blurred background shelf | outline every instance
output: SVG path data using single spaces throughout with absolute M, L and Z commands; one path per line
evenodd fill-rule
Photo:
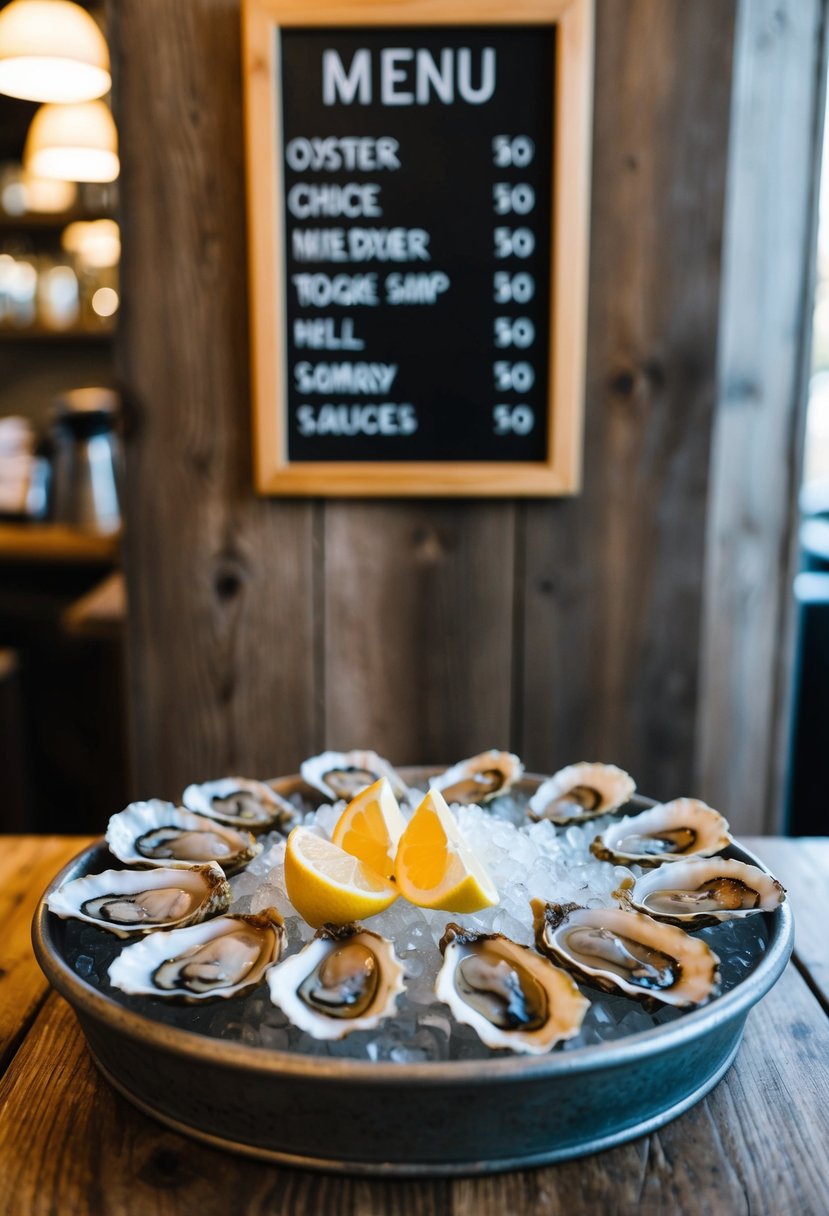
M 0 235 L 22 233 L 55 233 L 59 235 L 68 224 L 79 221 L 90 222 L 103 218 L 111 218 L 109 214 L 99 211 L 78 208 L 70 211 L 59 213 L 32 213 L 18 216 L 0 212 Z
M 114 336 L 114 328 L 97 330 L 81 328 L 73 328 L 65 330 L 52 330 L 40 327 L 31 327 L 24 329 L 0 329 L 0 342 L 17 344 L 22 343 L 65 343 L 69 342 L 110 343 Z
M 0 522 L 0 561 L 47 563 L 112 564 L 117 558 L 119 547 L 119 536 L 96 536 L 59 524 L 21 524 Z
M 123 640 L 127 611 L 126 585 L 123 574 L 119 569 L 108 575 L 88 592 L 64 610 L 61 619 L 62 628 L 69 636 L 118 641 Z

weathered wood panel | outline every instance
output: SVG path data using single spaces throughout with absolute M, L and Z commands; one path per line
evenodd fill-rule
M 796 496 L 800 478 L 800 435 L 810 334 L 810 286 L 814 270 L 814 200 L 818 184 L 823 107 L 823 47 L 821 35 L 827 7 L 819 0 L 751 0 L 740 5 L 734 93 L 721 322 L 718 397 L 712 466 L 712 493 L 708 547 L 696 787 L 706 799 L 726 812 L 735 830 L 770 831 L 781 822 L 780 753 L 788 744 L 786 716 L 792 647 L 791 578 L 796 537 Z
M 397 763 L 450 762 L 486 748 L 504 746 L 511 734 L 511 687 L 513 654 L 514 506 L 497 504 L 332 504 L 325 507 L 325 738 L 332 746 L 374 746 Z
M 530 766 L 546 771 L 578 758 L 612 759 L 630 769 L 646 792 L 665 797 L 690 791 L 695 720 L 710 428 L 715 392 L 715 352 L 734 6 L 720 1 L 635 0 L 599 5 L 597 25 L 592 227 L 584 490 L 571 502 L 532 504 L 526 513 L 522 750 Z
M 785 536 L 780 505 L 793 484 L 791 466 L 772 483 L 773 505 L 758 511 L 759 542 L 746 545 L 742 518 L 780 445 L 791 451 L 793 416 L 772 416 L 776 387 L 791 389 L 792 377 L 770 370 L 763 382 L 763 437 L 737 487 L 727 488 L 756 411 L 749 402 L 719 418 L 714 466 L 710 466 L 735 1 L 598 0 L 585 489 L 568 502 L 300 504 L 254 498 L 251 472 L 238 0 L 124 0 L 113 8 L 118 112 L 122 130 L 125 263 L 120 365 L 130 394 L 127 563 L 130 601 L 131 696 L 137 792 L 176 795 L 186 780 L 234 769 L 288 771 L 319 746 L 372 745 L 403 762 L 450 760 L 490 745 L 512 745 L 532 768 L 548 770 L 585 755 L 615 760 L 634 771 L 642 789 L 659 796 L 702 790 L 744 829 L 759 826 L 774 739 L 769 715 L 780 700 L 773 641 L 785 588 L 777 558 Z M 740 87 L 766 100 L 780 171 L 792 179 L 810 153 L 802 131 L 787 152 L 782 145 L 796 109 L 815 97 L 815 1 L 767 8 L 747 0 L 739 29 Z M 754 244 L 765 256 L 798 207 L 793 200 L 753 211 Z M 784 303 L 758 305 L 754 337 L 770 317 L 781 333 L 799 304 L 793 272 Z M 765 287 L 742 276 L 746 255 L 732 257 L 726 309 Z M 765 128 L 759 118 L 740 126 L 743 161 L 765 150 Z M 732 181 L 732 191 L 770 193 L 765 169 Z M 742 376 L 750 346 L 740 341 L 722 367 Z M 766 571 L 776 580 L 769 604 L 760 603 Z M 704 627 L 704 676 L 700 709 L 700 636 Z M 703 580 L 711 587 L 703 623 Z
M 312 507 L 288 503 L 279 507 L 253 496 L 248 372 L 247 293 L 239 11 L 238 0 L 125 0 L 112 8 L 122 159 L 124 250 L 120 368 L 129 391 L 126 564 L 130 607 L 130 658 L 133 737 L 138 793 L 175 797 L 189 780 L 240 770 L 266 775 L 293 769 L 298 757 L 313 749 Z

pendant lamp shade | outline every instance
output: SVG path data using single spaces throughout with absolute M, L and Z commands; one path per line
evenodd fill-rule
M 101 100 L 70 105 L 45 104 L 38 109 L 29 128 L 24 154 L 24 166 L 27 171 L 39 177 L 88 182 L 107 182 L 115 180 L 119 172 L 117 131 L 110 111 Z
M 106 41 L 92 17 L 78 5 L 67 0 L 13 0 L 0 13 L 0 92 L 23 99 L 47 102 L 77 102 L 95 99 L 107 92 L 111 85 L 109 55 Z

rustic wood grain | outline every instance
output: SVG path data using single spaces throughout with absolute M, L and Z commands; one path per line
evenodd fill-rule
M 7 1216 L 65 1213 L 114 1216 L 149 1213 L 166 1216 L 197 1212 L 207 1216 L 236 1212 L 298 1216 L 314 1213 L 336 1216 L 376 1216 L 392 1211 L 403 1216 L 449 1216 L 448 1182 L 367 1182 L 263 1165 L 207 1147 L 168 1131 L 132 1107 L 98 1076 L 70 1008 L 59 998 L 52 996 L 0 1087 L 0 1158 L 5 1186 L 0 1197 L 0 1212 Z
M 800 1216 L 819 1216 L 829 1210 L 829 1160 L 826 1153 L 829 1136 L 829 1023 L 803 980 L 791 966 L 771 994 L 750 1014 L 745 1039 L 736 1065 L 707 1101 L 723 1153 L 723 1164 L 737 1181 L 745 1197 L 744 1205 L 733 1210 L 748 1213 L 796 1213 Z M 677 1123 L 674 1128 L 677 1151 L 683 1150 Z M 717 1211 L 712 1201 L 710 1211 Z
M 295 770 L 298 758 L 314 750 L 313 728 L 312 507 L 260 500 L 253 495 L 248 371 L 247 296 L 239 0 L 126 0 L 113 8 L 111 33 L 121 139 L 124 252 L 119 364 L 128 391 L 126 567 L 129 603 L 132 728 L 138 793 L 176 797 L 187 782 L 237 771 L 264 776 Z
M 613 760 L 633 772 L 643 790 L 660 798 L 690 792 L 697 692 L 697 657 L 705 544 L 709 445 L 715 390 L 715 356 L 734 6 L 721 0 L 634 0 L 598 5 L 586 435 L 583 493 L 572 502 L 531 504 L 526 511 L 522 725 L 519 746 L 530 767 L 546 772 L 579 758 Z
M 513 620 L 514 507 L 488 503 L 460 506 L 436 504 L 330 504 L 325 507 L 324 647 L 325 651 L 325 741 L 335 747 L 372 746 L 397 763 L 451 762 L 490 747 L 503 747 L 510 736 Z
M 762 859 L 787 890 L 795 921 L 795 957 L 818 998 L 829 1014 L 829 935 L 827 931 L 827 911 L 829 907 L 829 839 L 791 839 L 759 837 L 745 839 L 746 846 Z
M 88 843 L 84 837 L 22 837 L 0 836 L 0 998 L 0 1070 L 1 1074 L 45 995 L 48 985 L 33 956 L 31 944 L 31 922 L 40 896 L 59 869 Z
M 826 1215 L 829 1199 L 825 1146 L 829 1132 L 829 1021 L 799 975 L 792 968 L 752 1014 L 737 1062 L 707 1100 L 657 1133 L 613 1150 L 554 1167 L 478 1179 L 398 1182 L 329 1177 L 258 1164 L 214 1150 L 164 1129 L 133 1108 L 96 1074 L 71 1011 L 59 997 L 51 996 L 0 1086 L 0 1160 L 6 1185 L 0 1199 L 3 1216 L 72 1212 L 74 1216 L 124 1216 L 151 1211 L 166 1216 L 198 1211 L 205 1216 L 233 1211 L 284 1216 L 314 1213 L 336 1216 L 498 1216 L 502 1215 L 589 1216 L 604 1210 L 619 1216 L 722 1216 Z
M 702 656 L 697 790 L 713 805 L 723 808 L 736 831 L 774 829 L 780 823 L 780 752 L 789 746 L 785 710 L 791 675 L 792 642 L 791 579 L 796 544 L 796 498 L 800 482 L 800 448 L 810 336 L 808 305 L 815 264 L 816 198 L 819 184 L 825 54 L 820 36 L 826 8 L 819 0 L 762 0 L 740 6 L 732 118 L 733 130 L 725 240 L 716 421 L 714 438 Z

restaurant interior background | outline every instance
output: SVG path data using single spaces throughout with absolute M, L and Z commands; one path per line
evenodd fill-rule
M 120 171 L 113 180 L 45 185 L 34 180 L 36 103 L 0 96 L 0 767 L 0 831 L 95 832 L 133 796 L 177 798 L 187 783 L 232 773 L 266 777 L 289 772 L 322 747 L 372 747 L 396 763 L 448 763 L 495 745 L 518 752 L 531 771 L 550 772 L 582 757 L 621 764 L 656 799 L 694 793 L 721 810 L 739 833 L 828 831 L 819 785 L 829 694 L 829 187 L 819 191 L 826 58 L 819 1 L 601 0 L 597 6 L 584 471 L 582 491 L 567 499 L 271 499 L 253 492 L 244 142 L 239 0 L 120 0 L 87 7 L 106 34 L 113 65 L 112 111 L 119 134 Z M 94 136 L 111 155 L 113 134 L 99 110 Z M 107 500 L 113 476 L 120 482 L 122 530 Z

